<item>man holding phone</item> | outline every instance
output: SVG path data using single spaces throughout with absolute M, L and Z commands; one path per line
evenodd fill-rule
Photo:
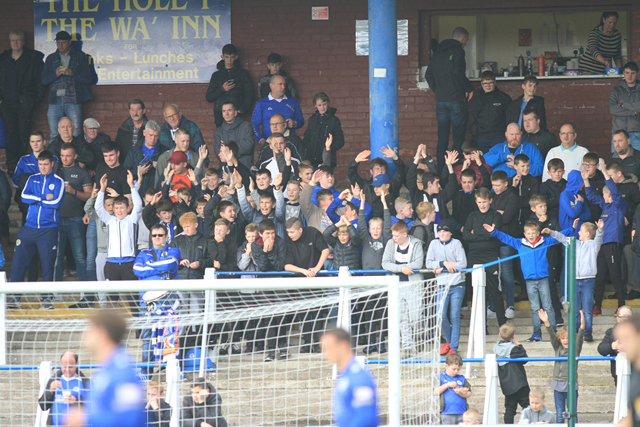
M 212 74 L 206 94 L 206 98 L 209 103 L 214 103 L 214 117 L 216 128 L 219 128 L 224 122 L 222 111 L 224 104 L 233 103 L 237 109 L 240 116 L 248 112 L 254 99 L 254 90 L 249 73 L 239 65 L 236 47 L 232 44 L 228 44 L 223 47 L 221 58 L 217 65 L 217 71 Z
M 123 165 L 125 169 L 130 171 L 136 176 L 138 166 L 143 166 L 143 176 L 139 192 L 142 196 L 148 188 L 155 186 L 156 170 L 160 155 L 166 150 L 164 146 L 158 144 L 161 127 L 157 121 L 153 120 L 149 120 L 145 126 L 142 144 L 139 143 L 132 147 L 128 153 L 125 161 Z

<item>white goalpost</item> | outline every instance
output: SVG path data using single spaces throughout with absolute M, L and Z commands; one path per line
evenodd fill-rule
M 179 426 L 181 401 L 189 394 L 192 381 L 203 376 L 222 398 L 221 412 L 230 426 L 314 426 L 332 423 L 331 399 L 336 370 L 323 360 L 318 343 L 322 333 L 336 326 L 351 331 L 353 348 L 360 362 L 366 364 L 377 382 L 380 417 L 383 424 L 394 426 L 438 423 L 438 398 L 431 394 L 440 369 L 438 351 L 440 344 L 440 321 L 437 310 L 435 281 L 399 282 L 397 275 L 352 276 L 345 269 L 336 277 L 314 277 L 217 278 L 211 269 L 203 280 L 28 283 L 4 283 L 0 295 L 0 394 L 0 425 L 17 426 L 45 425 L 48 413 L 37 404 L 45 384 L 59 369 L 61 354 L 71 350 L 79 356 L 79 371 L 89 378 L 97 366 L 82 346 L 83 335 L 90 317 L 100 308 L 118 311 L 127 318 L 129 330 L 123 344 L 140 370 L 141 381 L 157 380 L 164 385 L 165 399 L 174 408 L 171 427 Z M 106 304 L 96 301 L 93 309 L 71 309 L 67 307 L 81 294 L 104 292 L 110 295 Z M 56 310 L 39 310 L 38 295 L 53 290 L 61 294 L 63 301 L 54 303 Z M 409 285 L 418 290 L 420 316 L 410 312 L 402 293 Z M 401 321 L 411 331 L 413 344 L 410 352 L 401 352 Z M 22 294 L 23 307 L 9 310 L 4 303 L 6 295 Z

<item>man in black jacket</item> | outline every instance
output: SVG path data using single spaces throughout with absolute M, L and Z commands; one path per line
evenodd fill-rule
M 543 159 L 546 159 L 548 152 L 553 148 L 559 145 L 558 140 L 555 135 L 554 135 L 547 130 L 541 127 L 541 122 L 539 113 L 535 109 L 534 107 L 528 106 L 524 109 L 522 116 L 523 130 L 524 130 L 523 139 L 537 147 Z
M 231 44 L 226 44 L 222 50 L 222 60 L 217 63 L 217 71 L 212 74 L 206 94 L 206 100 L 210 103 L 214 103 L 214 118 L 216 127 L 220 127 L 223 123 L 222 106 L 227 103 L 231 102 L 234 104 L 241 115 L 249 111 L 254 100 L 254 90 L 249 73 L 240 67 L 240 63 L 236 61 L 238 57 L 236 47 Z
M 145 407 L 147 416 L 147 427 L 170 427 L 170 424 L 172 412 L 172 408 L 162 397 L 164 393 L 164 387 L 157 381 L 150 381 L 147 386 L 147 403 Z
M 94 153 L 89 147 L 83 135 L 74 136 L 75 131 L 75 127 L 72 120 L 66 116 L 61 118 L 58 124 L 58 129 L 59 135 L 52 140 L 48 148 L 57 158 L 60 158 L 60 152 L 61 146 L 65 143 L 71 143 L 76 147 L 77 161 L 81 167 L 85 168 L 94 161 Z
M 227 422 L 222 414 L 221 407 L 222 399 L 213 386 L 203 377 L 199 377 L 195 379 L 191 388 L 191 393 L 183 398 L 181 418 L 181 427 L 202 427 L 203 424 L 213 427 L 227 427 Z
M 480 151 L 486 153 L 495 145 L 504 141 L 504 135 L 507 126 L 506 117 L 507 110 L 512 101 L 509 95 L 499 90 L 496 85 L 495 74 L 491 71 L 484 71 L 480 77 L 483 92 L 474 98 L 470 108 L 469 126 L 469 130 L 473 137 L 477 140 Z
M 139 193 L 143 196 L 148 188 L 155 187 L 156 182 L 156 170 L 159 157 L 166 149 L 158 143 L 160 131 L 160 126 L 156 120 L 151 120 L 146 123 L 141 142 L 138 143 L 130 149 L 126 157 L 123 167 L 133 173 L 137 173 L 138 166 L 142 166 L 144 177 L 140 186 Z
M 104 143 L 111 141 L 110 135 L 99 132 L 100 124 L 95 118 L 86 118 L 83 123 L 83 135 L 88 147 L 93 153 L 94 158 L 92 162 L 86 165 L 85 164 L 87 170 L 95 172 L 97 164 L 103 162 L 102 147 Z M 136 171 L 132 171 L 132 173 L 137 173 L 137 169 Z
M 619 341 L 615 340 L 614 333 L 615 325 L 606 331 L 602 341 L 599 345 L 597 349 L 600 355 L 605 356 L 617 356 L 620 349 Z M 632 309 L 628 306 L 623 306 L 618 309 L 617 324 L 629 318 L 633 315 Z M 611 374 L 614 380 L 614 384 L 617 385 L 616 364 L 615 360 L 610 361 L 611 370 Z
M 143 133 L 148 119 L 146 115 L 146 108 L 144 102 L 139 99 L 133 99 L 128 104 L 130 117 L 125 120 L 118 130 L 115 142 L 117 147 L 120 152 L 120 163 L 123 164 L 130 149 L 137 145 L 138 141 L 143 139 L 142 131 Z
M 32 124 L 32 111 L 41 101 L 45 88 L 41 83 L 41 76 L 43 65 L 41 53 L 25 47 L 25 33 L 21 30 L 12 30 L 9 35 L 11 47 L 0 55 L 0 110 L 5 124 L 7 144 L 6 148 L 7 166 L 10 175 L 12 175 L 17 163 L 22 156 L 27 154 L 28 142 Z
M 461 145 L 465 137 L 468 116 L 467 103 L 473 95 L 473 89 L 465 73 L 466 69 L 465 54 L 464 48 L 469 38 L 469 32 L 460 26 L 453 30 L 452 39 L 445 40 L 440 43 L 431 60 L 425 76 L 430 88 L 434 91 L 436 98 L 436 116 L 438 124 L 438 137 L 437 158 L 438 172 L 442 171 L 444 164 L 444 156 L 447 149 L 451 128 L 453 129 L 453 150 L 461 152 Z
M 544 98 L 539 96 L 534 96 L 537 89 L 538 82 L 536 77 L 532 75 L 529 75 L 524 78 L 522 86 L 523 94 L 514 100 L 513 101 L 508 108 L 506 120 L 507 124 L 516 123 L 522 128 L 522 118 L 524 109 L 529 107 L 533 108 L 537 112 L 540 119 L 540 127 L 547 130 L 546 110 L 545 112 Z M 525 102 L 525 106 L 521 105 Z
M 330 165 L 335 168 L 337 164 L 336 156 L 336 152 L 344 146 L 345 142 L 340 120 L 335 114 L 338 110 L 330 106 L 329 96 L 322 92 L 314 96 L 313 104 L 316 109 L 313 115 L 309 118 L 307 128 L 304 135 L 305 160 L 309 160 L 315 168 L 319 165 L 323 163 L 323 150 L 325 149 L 327 138 L 332 137 L 330 149 L 331 163 Z

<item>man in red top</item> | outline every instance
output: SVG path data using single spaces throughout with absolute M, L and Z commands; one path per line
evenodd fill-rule
M 170 157 L 168 161 L 169 163 L 164 173 L 165 177 L 165 185 L 169 186 L 172 192 L 184 187 L 189 189 L 193 192 L 194 188 L 199 187 L 199 180 L 196 176 L 195 172 L 187 166 L 188 159 L 186 154 L 181 151 L 175 151 Z M 176 199 L 172 195 L 171 199 L 176 204 Z M 197 191 L 199 194 L 199 189 Z

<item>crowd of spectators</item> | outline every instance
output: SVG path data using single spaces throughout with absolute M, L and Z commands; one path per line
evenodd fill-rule
M 584 315 L 580 332 L 587 342 L 593 341 L 592 316 L 601 314 L 605 283 L 612 283 L 619 308 L 640 295 L 637 267 L 640 163 L 634 145 L 640 129 L 640 89 L 635 62 L 624 64 L 621 84 L 611 90 L 609 105 L 613 118 L 612 153 L 604 159 L 579 144 L 573 124 L 562 125 L 558 138 L 548 130 L 544 99 L 536 94 L 538 82 L 534 75 L 523 78 L 522 95 L 513 100 L 498 88 L 492 71 L 481 73 L 481 92 L 475 95 L 467 77 L 463 49 L 470 35 L 464 28 L 455 28 L 452 39 L 440 42 L 425 76 L 435 96 L 439 146 L 434 160 L 423 143 L 415 148 L 415 156 L 405 164 L 389 146 L 376 153 L 362 151 L 348 164 L 349 189 L 335 189 L 336 154 L 345 144 L 341 123 L 324 92 L 313 96 L 314 113 L 307 119 L 304 135 L 295 135 L 305 124 L 293 80 L 282 70 L 282 58 L 275 53 L 268 56 L 268 74 L 259 79 L 257 103 L 249 72 L 240 68 L 236 47 L 226 44 L 205 96 L 213 104 L 216 133 L 208 145 L 197 124 L 187 119 L 175 103 L 163 108 L 164 124 L 148 118 L 144 101 L 137 97 L 128 102 L 128 114 L 114 139 L 101 131 L 98 118 L 82 118 L 82 104 L 91 99 L 91 77 L 84 54 L 71 46 L 71 36 L 63 30 L 56 35 L 56 50 L 42 63 L 34 51 L 24 47 L 24 32 L 10 32 L 11 49 L 0 55 L 0 109 L 6 130 L 8 171 L 24 221 L 15 243 L 10 281 L 37 280 L 39 259 L 44 282 L 62 281 L 68 259 L 73 258 L 79 280 L 185 279 L 202 278 L 206 268 L 231 271 L 289 271 L 313 278 L 320 270 L 353 269 L 381 269 L 397 274 L 404 283 L 400 296 L 403 312 L 400 327 L 404 356 L 416 355 L 425 326 L 423 278 L 435 276 L 438 300 L 444 300 L 442 356 L 458 352 L 461 311 L 471 303 L 469 278 L 458 270 L 518 254 L 522 257 L 487 268 L 488 319 L 496 318 L 502 334 L 518 300 L 528 299 L 532 310 L 533 332 L 528 341 L 542 341 L 541 323 L 546 326 L 556 353 L 561 353 L 559 326 L 564 324 L 562 309 L 562 253 L 555 244 L 569 236 L 578 236 L 583 256 L 578 258 L 578 304 Z M 375 310 L 363 352 L 385 352 L 384 310 Z M 287 358 L 286 328 L 267 327 L 266 361 Z M 41 131 L 31 129 L 31 112 L 44 93 L 48 93 L 49 141 Z M 86 293 L 71 308 L 105 307 L 117 303 L 118 294 Z M 303 350 L 318 353 L 317 329 L 327 314 L 319 312 L 306 325 Z M 205 402 L 214 394 L 205 383 L 194 389 L 193 404 Z M 520 392 L 510 401 L 510 414 L 517 404 L 531 397 L 544 400 L 544 394 Z M 53 292 L 42 295 L 42 308 L 54 310 L 57 297 Z M 13 310 L 21 307 L 20 295 L 11 295 L 7 303 Z M 194 295 L 187 310 L 203 310 L 202 302 Z M 504 342 L 513 342 L 513 333 L 505 329 Z M 392 177 L 387 174 L 388 161 L 396 166 Z M 2 216 L 11 201 L 3 196 Z M 135 297 L 127 299 L 133 309 L 139 304 Z M 448 149 L 449 135 L 453 134 L 453 150 Z M 251 346 L 250 351 L 264 350 L 264 345 Z M 428 276 L 416 271 L 429 268 Z

